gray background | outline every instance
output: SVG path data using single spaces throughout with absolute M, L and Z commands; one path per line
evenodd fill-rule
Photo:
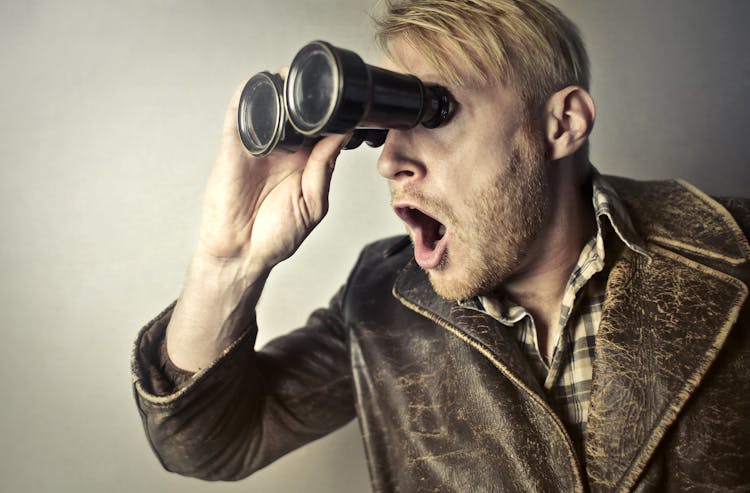
M 281 460 L 251 478 L 236 484 L 209 484 L 163 472 L 147 445 L 130 393 L 129 361 L 131 342 L 138 328 L 177 296 L 196 237 L 202 189 L 216 151 L 224 107 L 237 84 L 256 71 L 286 64 L 301 45 L 318 37 L 358 51 L 371 63 L 377 60 L 367 13 L 374 5 L 370 0 L 198 1 L 1 1 L 0 6 L 0 219 L 0 328 L 0 396 L 0 490 L 10 492 L 197 492 L 210 491 L 347 492 L 368 490 L 367 473 L 355 423 Z M 603 172 L 647 178 L 684 177 L 714 194 L 750 195 L 750 176 L 746 160 L 750 30 L 750 3 L 743 0 L 698 1 L 678 0 L 561 0 L 556 2 L 579 24 L 590 48 L 599 118 L 593 136 L 592 159 Z M 310 310 L 325 303 L 344 279 L 360 247 L 372 239 L 403 230 L 387 206 L 386 183 L 375 173 L 375 151 L 349 151 L 340 161 L 332 187 L 331 214 L 293 259 L 276 268 L 260 307 L 261 342 L 302 323 Z

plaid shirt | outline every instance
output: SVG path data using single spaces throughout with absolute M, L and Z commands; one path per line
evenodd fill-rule
M 597 222 L 597 232 L 583 248 L 564 290 L 561 311 L 558 323 L 559 336 L 549 365 L 541 356 L 533 317 L 526 309 L 513 303 L 507 298 L 500 299 L 480 297 L 462 303 L 467 306 L 487 313 L 508 327 L 513 336 L 519 343 L 534 373 L 546 391 L 550 403 L 567 427 L 576 445 L 581 446 L 587 421 L 592 379 L 592 365 L 595 355 L 595 338 L 600 323 L 607 275 L 604 271 L 605 243 L 612 229 L 627 247 L 648 257 L 641 240 L 635 232 L 628 215 L 616 193 L 595 169 L 592 175 L 592 200 Z M 607 243 L 611 249 L 614 238 L 610 238 Z

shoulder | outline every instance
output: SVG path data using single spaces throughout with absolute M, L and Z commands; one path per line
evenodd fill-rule
M 347 316 L 356 319 L 360 317 L 363 310 L 371 315 L 374 306 L 381 310 L 387 310 L 387 306 L 395 301 L 392 295 L 392 291 L 397 277 L 413 257 L 411 242 L 408 236 L 404 235 L 382 239 L 369 244 L 363 248 L 343 290 L 342 307 Z
M 409 237 L 405 235 L 399 235 L 378 240 L 366 245 L 362 250 L 355 266 L 350 276 L 350 283 L 353 278 L 359 282 L 376 282 L 384 278 L 394 278 L 408 262 L 412 257 L 412 246 Z
M 750 238 L 750 198 L 728 197 L 716 197 L 717 202 L 718 202 L 729 211 L 735 219 L 747 238 Z
M 365 245 L 361 250 L 357 260 L 350 274 L 350 278 L 360 278 L 363 276 L 368 276 L 375 272 L 400 271 L 412 257 L 412 246 L 410 238 L 405 235 L 398 235 L 377 240 Z
M 359 262 L 374 262 L 379 263 L 395 257 L 397 258 L 406 254 L 411 251 L 411 239 L 406 235 L 398 235 L 377 240 L 366 245 L 361 251 Z
M 605 176 L 606 180 L 614 189 L 627 209 L 634 226 L 643 239 L 647 242 L 707 258 L 722 260 L 734 265 L 746 263 L 750 258 L 750 244 L 747 239 L 750 228 L 750 203 L 749 199 L 733 198 L 718 199 L 711 197 L 693 185 L 683 180 L 641 181 L 621 177 Z

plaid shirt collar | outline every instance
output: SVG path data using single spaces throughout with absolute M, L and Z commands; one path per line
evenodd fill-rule
M 649 258 L 651 258 L 645 247 L 644 241 L 636 231 L 633 225 L 627 210 L 615 190 L 592 165 L 592 200 L 598 227 L 597 234 L 597 239 L 602 238 L 605 227 L 604 218 L 608 219 L 608 224 L 616 233 L 626 246 L 635 252 Z

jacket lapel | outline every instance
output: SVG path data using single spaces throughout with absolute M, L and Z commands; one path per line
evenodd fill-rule
M 737 318 L 749 290 L 740 280 L 696 262 L 659 244 L 728 265 L 739 265 L 749 248 L 743 237 L 736 241 L 737 223 L 723 229 L 716 227 L 727 219 L 711 213 L 712 201 L 704 196 L 685 197 L 681 209 L 660 209 L 646 199 L 618 190 L 629 202 L 649 246 L 649 259 L 627 249 L 614 266 L 609 278 L 604 309 L 597 339 L 594 375 L 585 446 L 589 480 L 593 491 L 624 491 L 632 488 L 667 431 L 703 378 L 718 354 Z M 690 220 L 692 231 L 689 236 L 676 234 L 685 229 L 672 226 Z M 639 213 L 640 207 L 651 216 L 651 222 Z M 682 188 L 675 193 L 696 192 Z M 697 206 L 708 208 L 697 213 Z M 710 225 L 701 230 L 696 225 Z
M 401 273 L 394 286 L 393 295 L 406 306 L 428 318 L 460 338 L 491 359 L 503 374 L 535 395 L 543 396 L 543 392 L 539 384 L 535 379 L 518 345 L 507 332 L 507 328 L 492 317 L 473 309 L 461 306 L 457 302 L 444 299 L 435 293 L 425 272 L 411 260 Z
M 473 309 L 461 306 L 456 302 L 443 299 L 434 292 L 427 275 L 411 260 L 403 270 L 396 281 L 393 291 L 394 296 L 405 306 L 426 317 L 475 349 L 485 357 L 507 378 L 528 395 L 529 399 L 537 404 L 553 422 L 559 437 L 550 437 L 551 442 L 559 438 L 560 443 L 567 443 L 565 456 L 558 456 L 560 468 L 564 466 L 563 457 L 567 460 L 577 485 L 574 491 L 585 491 L 582 469 L 573 444 L 562 422 L 548 404 L 540 383 L 536 381 L 529 365 L 516 342 L 508 332 L 506 327 L 492 317 Z

